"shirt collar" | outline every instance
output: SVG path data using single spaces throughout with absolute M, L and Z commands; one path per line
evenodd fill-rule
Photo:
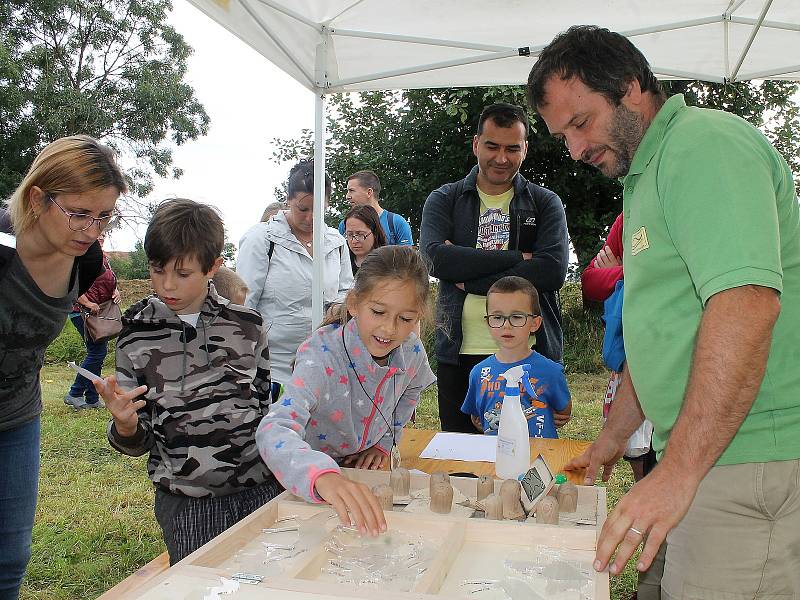
M 623 181 L 629 176 L 642 174 L 660 146 L 668 126 L 671 121 L 686 105 L 683 94 L 675 94 L 664 103 L 647 129 L 634 155 L 631 166 L 627 175 L 623 177 Z

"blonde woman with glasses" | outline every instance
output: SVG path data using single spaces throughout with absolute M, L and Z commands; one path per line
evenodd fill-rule
M 74 136 L 56 140 L 41 151 L 9 201 L 8 212 L 0 210 L 0 345 L 0 600 L 17 599 L 31 550 L 31 537 L 38 489 L 41 398 L 39 376 L 46 348 L 59 334 L 75 301 L 103 271 L 102 252 L 97 240 L 114 216 L 116 202 L 127 187 L 112 150 L 87 136 Z

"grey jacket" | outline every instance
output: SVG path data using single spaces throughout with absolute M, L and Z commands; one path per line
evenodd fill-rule
M 513 222 L 516 213 L 534 217 L 536 233 L 532 259 L 525 261 L 512 233 L 513 246 L 506 250 L 485 250 L 476 248 L 480 201 L 476 185 L 478 170 L 476 165 L 465 179 L 455 183 L 446 184 L 429 195 L 424 205 L 419 246 L 433 264 L 431 274 L 440 280 L 437 308 L 436 356 L 441 363 L 457 365 L 462 339 L 462 313 L 466 293 L 485 295 L 493 283 L 504 276 L 515 275 L 530 280 L 539 292 L 543 321 L 542 327 L 536 333 L 536 350 L 549 359 L 561 362 L 563 353 L 563 338 L 560 306 L 557 293 L 564 283 L 569 259 L 569 237 L 563 203 L 554 192 L 529 182 L 519 172 L 513 180 L 514 194 L 510 207 Z M 465 292 L 456 287 L 455 283 L 465 283 Z
M 357 328 L 357 323 L 354 318 L 346 326 L 330 325 L 319 329 L 298 348 L 296 365 L 291 380 L 285 384 L 284 392 L 259 425 L 256 440 L 262 457 L 279 482 L 288 490 L 312 502 L 320 501 L 314 490 L 315 481 L 322 473 L 339 472 L 337 461 L 375 445 L 387 455 L 391 450 L 393 441 L 399 444 L 403 426 L 409 421 L 423 390 L 435 381 L 423 345 L 413 332 L 391 355 L 387 367 L 376 364 L 361 340 Z

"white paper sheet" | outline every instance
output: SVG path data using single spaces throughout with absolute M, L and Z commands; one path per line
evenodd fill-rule
M 427 458 L 447 460 L 473 461 L 496 462 L 496 436 L 443 432 L 438 432 L 420 454 L 420 458 Z

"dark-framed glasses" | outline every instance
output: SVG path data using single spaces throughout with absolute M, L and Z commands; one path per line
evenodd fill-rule
M 365 241 L 373 232 L 345 232 L 345 238 L 352 241 Z
M 63 208 L 55 199 L 53 195 L 48 194 L 48 199 L 54 203 L 68 218 L 68 225 L 71 230 L 76 231 L 83 231 L 87 230 L 93 226 L 96 221 L 101 231 L 105 230 L 108 226 L 111 220 L 118 216 L 115 212 L 107 216 L 97 218 L 87 214 L 70 212 Z
M 508 320 L 512 327 L 521 327 L 525 326 L 529 318 L 539 316 L 529 313 L 513 313 L 510 315 L 504 315 L 494 314 L 483 316 L 490 328 L 502 328 Z

